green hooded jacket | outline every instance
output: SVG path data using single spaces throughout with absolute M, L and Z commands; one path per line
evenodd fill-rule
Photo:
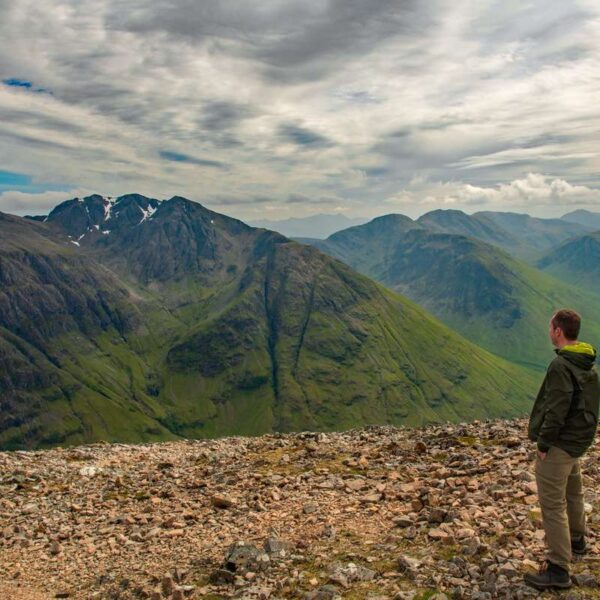
M 536 442 L 540 451 L 545 452 L 552 446 L 560 448 L 574 457 L 582 456 L 594 440 L 598 421 L 600 398 L 600 383 L 595 364 L 597 351 L 589 344 L 578 342 L 555 351 L 557 356 L 550 364 L 531 412 L 528 431 L 529 439 Z

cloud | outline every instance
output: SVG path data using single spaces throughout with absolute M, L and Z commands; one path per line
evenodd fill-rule
M 215 207 L 242 206 L 248 205 L 250 206 L 261 207 L 266 204 L 276 204 L 278 200 L 274 197 L 264 196 L 245 196 L 241 197 L 216 195 L 208 200 L 208 205 Z
M 338 198 L 349 214 L 379 214 L 390 208 L 389 199 L 410 198 L 417 210 L 427 200 L 427 206 L 517 206 L 502 189 L 535 173 L 594 191 L 600 187 L 600 108 L 589 99 L 600 96 L 600 6 L 591 0 L 533 0 L 523 3 L 392 0 L 265 0 L 261 2 L 191 0 L 16 0 L 0 3 L 0 163 L 5 170 L 30 176 L 31 186 L 48 185 L 48 189 L 86 189 L 115 196 L 132 189 L 155 197 L 186 196 L 204 203 L 221 197 L 244 218 L 266 210 L 281 219 L 315 207 L 309 199 Z M 554 191 L 553 203 L 571 203 L 574 194 Z M 289 201 L 290 197 L 307 199 L 305 203 Z M 539 211 L 555 208 L 540 204 Z
M 457 201 L 505 206 L 515 206 L 521 208 L 565 206 L 592 206 L 600 203 L 600 189 L 594 189 L 581 185 L 573 185 L 564 179 L 548 177 L 538 173 L 530 173 L 524 178 L 515 180 L 507 184 L 501 184 L 494 188 L 484 188 L 466 184 L 461 187 L 456 197 Z
M 49 191 L 37 193 L 27 193 L 19 191 L 6 191 L 0 194 L 0 211 L 13 214 L 26 215 L 47 214 L 50 210 L 58 204 L 66 200 L 76 197 L 84 197 L 91 194 L 90 190 L 74 188 L 67 191 Z
M 390 209 L 407 211 L 412 216 L 417 216 L 436 207 L 462 209 L 468 212 L 475 210 L 499 210 L 523 212 L 548 216 L 560 216 L 567 210 L 576 207 L 600 210 L 600 189 L 579 185 L 575 185 L 561 178 L 554 178 L 538 173 L 528 173 L 525 177 L 491 187 L 478 186 L 462 182 L 430 182 L 426 180 L 415 180 L 412 186 L 386 199 L 385 203 Z
M 285 201 L 288 204 L 295 204 L 303 206 L 328 204 L 341 202 L 339 198 L 333 198 L 321 197 L 317 198 L 311 197 L 313 198 L 300 194 L 290 194 Z
M 280 126 L 279 131 L 282 138 L 297 146 L 304 148 L 325 148 L 333 145 L 333 141 L 319 133 L 306 128 L 290 124 L 285 124 Z
M 222 169 L 226 168 L 225 164 L 220 162 L 206 159 L 202 159 L 190 156 L 189 155 L 170 151 L 159 151 L 160 157 L 166 160 L 180 163 L 184 163 L 208 167 Z

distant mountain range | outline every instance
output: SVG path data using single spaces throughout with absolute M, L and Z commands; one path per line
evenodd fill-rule
M 545 219 L 532 217 L 525 214 L 494 212 L 480 212 L 470 215 L 458 210 L 435 210 L 420 217 L 417 222 L 434 231 L 464 235 L 498 246 L 516 257 L 530 261 L 534 261 L 544 253 L 567 239 L 590 231 L 590 227 L 577 223 L 573 223 L 559 219 Z
M 163 201 L 132 194 L 113 199 L 97 195 L 65 201 L 44 218 L 28 219 L 0 214 L 0 448 L 62 445 L 95 440 L 138 441 L 310 429 L 341 429 L 369 423 L 413 424 L 521 414 L 528 408 L 538 376 L 487 352 L 447 328 L 415 304 L 312 247 L 294 242 L 277 233 L 252 227 L 179 197 Z
M 327 237 L 333 233 L 342 229 L 367 222 L 367 218 L 350 218 L 342 214 L 317 214 L 306 217 L 298 218 L 292 218 L 281 220 L 271 220 L 265 219 L 254 221 L 249 221 L 250 226 L 269 229 L 291 238 L 300 238 L 305 237 L 322 239 Z
M 561 219 L 565 221 L 582 225 L 588 228 L 592 228 L 600 231 L 600 212 L 593 212 L 586 210 L 577 210 L 564 215 Z
M 538 261 L 538 266 L 545 271 L 561 279 L 584 289 L 593 290 L 600 295 L 600 231 L 596 231 L 569 240 L 555 248 Z
M 582 285 L 575 290 L 569 281 L 580 283 L 585 276 L 599 282 L 600 246 L 596 236 L 587 234 L 573 240 L 570 236 L 583 228 L 554 219 L 545 220 L 507 213 L 479 213 L 471 216 L 452 210 L 429 213 L 414 221 L 404 215 L 390 215 L 377 218 L 364 225 L 340 231 L 325 240 L 304 240 L 420 304 L 452 328 L 483 347 L 512 361 L 539 368 L 545 366 L 550 355 L 546 329 L 549 316 L 557 307 L 570 306 L 581 311 L 584 317 L 583 335 L 600 341 L 600 297 L 594 294 L 594 285 Z M 561 282 L 505 252 L 503 247 L 512 249 L 517 254 L 534 257 L 542 250 L 566 239 L 570 239 L 539 263 L 550 272 L 561 275 Z

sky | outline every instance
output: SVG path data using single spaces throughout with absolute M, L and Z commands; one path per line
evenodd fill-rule
M 300 217 L 316 213 L 341 213 L 350 217 L 367 217 L 396 212 L 414 217 L 435 208 L 524 211 L 537 216 L 556 216 L 580 208 L 600 210 L 600 3 L 596 0 L 393 0 L 67 0 L 0 0 L 0 211 L 39 215 L 63 200 L 92 193 L 115 196 L 136 191 L 160 199 L 179 194 L 222 212 L 246 219 Z

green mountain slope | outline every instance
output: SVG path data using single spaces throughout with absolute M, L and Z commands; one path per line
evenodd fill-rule
M 421 227 L 413 227 L 409 221 L 391 215 L 374 220 L 369 224 L 339 232 L 322 242 L 313 242 L 319 248 L 418 303 L 464 336 L 481 346 L 510 360 L 541 369 L 552 356 L 547 336 L 547 320 L 556 307 L 571 306 L 580 310 L 585 318 L 583 335 L 595 340 L 600 338 L 600 300 L 594 296 L 577 290 L 515 259 L 498 248 L 466 236 L 434 232 Z
M 600 294 L 600 230 L 570 240 L 558 246 L 543 257 L 538 263 L 539 268 L 567 282 Z
M 178 197 L 149 208 L 142 200 L 127 200 L 137 206 L 119 207 L 121 201 L 96 197 L 73 203 L 74 219 L 51 217 L 44 223 L 9 217 L 0 219 L 0 240 L 13 239 L 16 243 L 0 245 L 1 307 L 14 318 L 2 324 L 0 336 L 1 393 L 0 446 L 6 448 L 75 443 L 100 439 L 128 441 L 259 433 L 297 429 L 340 429 L 368 423 L 419 423 L 521 414 L 527 410 L 539 378 L 528 371 L 496 357 L 459 337 L 417 306 L 313 248 L 290 241 L 272 232 L 254 229 Z M 42 314 L 46 294 L 57 295 L 56 309 L 36 321 L 33 315 Z M 36 333 L 41 323 L 62 319 L 65 325 Z M 18 310 L 23 295 L 29 297 L 26 309 Z M 83 212 L 90 221 L 81 226 Z

